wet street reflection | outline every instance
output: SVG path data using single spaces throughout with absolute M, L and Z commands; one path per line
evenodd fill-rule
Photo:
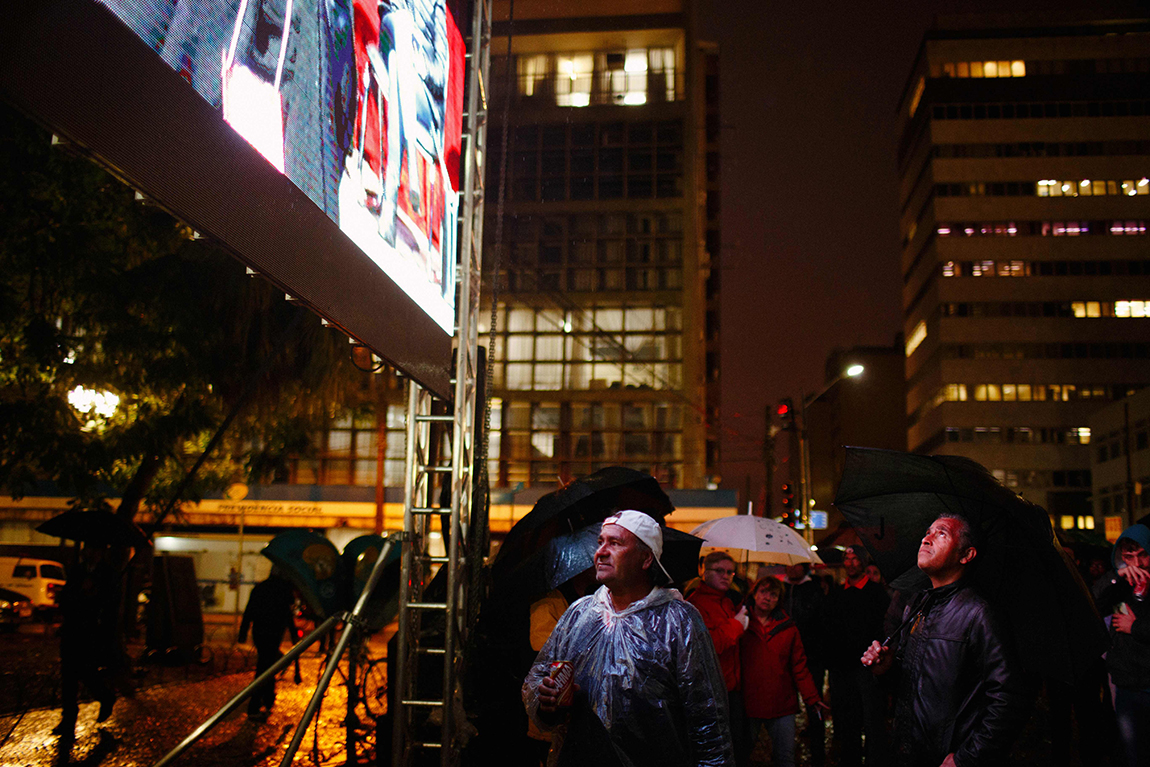
M 76 765 L 118 767 L 148 767 L 156 762 L 251 681 L 256 657 L 253 648 L 225 641 L 208 644 L 203 663 L 186 666 L 143 665 L 137 674 L 135 697 L 119 697 L 109 720 L 97 724 L 98 702 L 82 700 L 73 744 L 52 733 L 61 719 L 58 705 L 58 641 L 49 626 L 24 626 L 21 632 L 0 636 L 0 651 L 4 658 L 0 680 L 0 766 Z M 323 655 L 314 649 L 304 654 L 300 666 L 302 682 L 295 685 L 290 667 L 278 676 L 275 703 L 266 722 L 250 720 L 243 705 L 177 760 L 176 765 L 261 767 L 279 764 L 322 672 Z M 345 660 L 333 679 L 316 721 L 308 731 L 293 763 L 322 765 L 347 763 Z M 372 637 L 367 646 L 368 657 L 376 662 L 366 690 L 374 699 L 358 706 L 354 729 L 359 763 L 367 763 L 374 757 L 375 723 L 373 715 L 383 712 L 386 633 Z

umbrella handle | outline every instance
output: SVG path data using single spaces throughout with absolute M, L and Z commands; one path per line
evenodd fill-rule
M 906 627 L 914 621 L 922 614 L 930 599 L 929 595 L 927 598 L 923 599 L 923 603 L 888 636 L 882 643 L 882 647 L 887 647 L 891 641 L 900 635 Z

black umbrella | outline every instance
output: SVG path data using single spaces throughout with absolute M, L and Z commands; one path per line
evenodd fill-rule
M 1010 628 L 1025 671 L 1072 683 L 1096 662 L 1107 646 L 1107 634 L 1080 575 L 1057 543 L 1047 512 L 999 483 L 982 465 L 964 457 L 915 455 L 894 451 L 847 447 L 844 474 L 834 503 L 857 532 L 891 586 L 902 591 L 929 588 L 929 582 L 917 567 L 917 551 L 926 529 L 944 511 L 962 516 L 976 528 L 981 542 L 977 558 L 969 574 L 972 585 L 993 605 L 1001 620 Z
M 147 535 L 134 523 L 105 510 L 97 509 L 83 511 L 74 509 L 62 513 L 46 521 L 36 528 L 39 532 L 55 537 L 99 545 L 108 545 L 141 548 L 149 544 Z
M 640 471 L 618 466 L 607 467 L 540 498 L 531 511 L 512 527 L 500 548 L 492 572 L 498 578 L 525 561 L 556 536 L 574 532 L 595 522 L 600 522 L 616 510 L 631 509 L 646 512 L 660 522 L 675 509 L 656 479 Z
M 598 547 L 599 523 L 594 523 L 575 532 L 556 536 L 533 555 L 502 577 L 495 585 L 494 594 L 502 598 L 516 598 L 532 601 L 594 566 L 594 553 Z M 697 576 L 699 553 L 704 541 L 696 536 L 671 528 L 663 528 L 663 553 L 660 560 L 675 583 L 681 583 Z

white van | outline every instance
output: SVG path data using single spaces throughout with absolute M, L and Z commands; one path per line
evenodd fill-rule
M 59 596 L 65 584 L 65 573 L 63 565 L 56 561 L 24 557 L 0 557 L 0 587 L 28 596 L 37 612 L 56 608 Z

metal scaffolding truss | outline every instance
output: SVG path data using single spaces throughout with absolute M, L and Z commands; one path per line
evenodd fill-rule
M 413 380 L 408 382 L 404 527 L 399 604 L 399 628 L 391 700 L 393 719 L 393 766 L 427 762 L 420 754 L 437 749 L 442 766 L 458 764 L 467 724 L 463 716 L 461 680 L 475 595 L 468 586 L 475 568 L 481 567 L 485 549 L 467 542 L 486 540 L 486 514 L 472 506 L 476 443 L 482 433 L 475 422 L 482 410 L 477 382 L 482 378 L 478 337 L 483 221 L 483 167 L 488 108 L 486 96 L 490 62 L 491 0 L 473 0 L 470 37 L 467 41 L 467 98 L 462 139 L 462 190 L 460 194 L 457 318 L 455 331 L 454 402 L 442 402 Z M 439 517 L 445 554 L 432 555 L 432 517 Z M 447 570 L 443 585 L 431 595 L 427 588 L 437 568 Z M 449 478 L 450 506 L 435 502 L 445 494 L 437 492 L 445 475 Z M 442 682 L 428 671 L 428 660 L 442 657 Z M 436 641 L 441 632 L 425 630 L 442 625 L 442 644 Z M 427 736 L 438 727 L 438 739 Z M 470 529 L 474 523 L 485 530 Z

